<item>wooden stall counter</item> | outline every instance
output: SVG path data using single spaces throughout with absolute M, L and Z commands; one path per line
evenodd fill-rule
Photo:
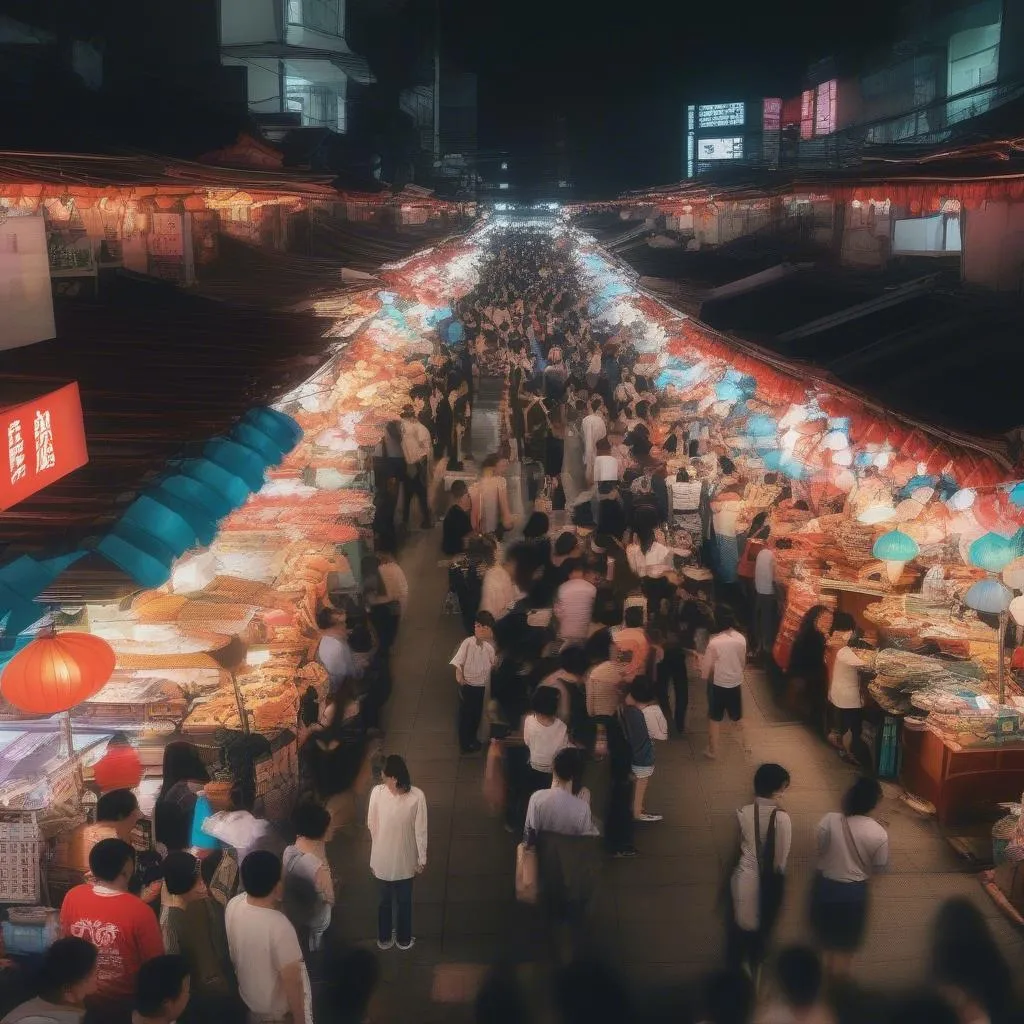
M 962 749 L 953 748 L 932 731 L 918 731 L 904 728 L 901 781 L 907 791 L 930 802 L 935 806 L 938 823 L 944 827 L 964 820 L 980 810 L 994 807 L 998 802 L 1019 800 L 1024 787 L 1024 742 L 1018 741 L 997 746 Z

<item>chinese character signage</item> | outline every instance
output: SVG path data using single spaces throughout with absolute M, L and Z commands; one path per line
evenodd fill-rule
M 700 128 L 716 127 L 739 126 L 744 124 L 744 103 L 739 101 L 734 103 L 708 104 L 698 106 L 698 123 Z
M 0 350 L 20 347 L 55 337 L 53 301 L 45 224 L 42 216 L 8 216 L 0 224 Z
M 716 160 L 743 159 L 743 136 L 723 138 L 703 139 L 698 140 L 698 161 Z
M 0 512 L 7 509 L 87 463 L 88 459 L 79 389 L 77 383 L 72 383 L 39 399 L 0 411 L 0 430 L 7 443 L 7 457 L 0 469 Z
M 782 102 L 781 98 L 765 98 L 763 101 L 763 122 L 762 126 L 764 131 L 779 131 L 781 128 L 782 110 Z

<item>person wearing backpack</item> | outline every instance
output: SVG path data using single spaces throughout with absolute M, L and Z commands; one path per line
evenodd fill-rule
M 779 805 L 780 798 L 790 784 L 790 775 L 782 765 L 768 763 L 760 766 L 754 774 L 754 801 L 738 810 L 739 848 L 736 866 L 731 875 L 729 889 L 730 904 L 727 922 L 727 959 L 731 967 L 744 970 L 756 981 L 781 905 L 784 887 L 784 878 L 792 842 L 792 824 L 789 815 Z
M 889 853 L 888 836 L 883 826 L 871 816 L 882 796 L 881 786 L 876 779 L 860 777 L 843 797 L 842 811 L 826 813 L 817 826 L 818 866 L 811 894 L 810 917 L 812 929 L 823 952 L 826 972 L 832 977 L 848 975 L 855 952 L 862 942 L 868 911 L 868 881 L 873 873 L 887 869 Z
M 325 848 L 332 817 L 325 808 L 312 801 L 304 801 L 295 808 L 292 819 L 297 839 L 283 851 L 282 862 L 284 893 L 283 910 L 299 936 L 306 937 L 308 950 L 315 952 L 321 948 L 322 938 L 330 924 L 335 898 L 334 882 Z

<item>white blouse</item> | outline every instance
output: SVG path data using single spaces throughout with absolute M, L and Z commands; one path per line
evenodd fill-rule
M 371 838 L 370 868 L 374 876 L 383 881 L 398 881 L 414 877 L 418 867 L 426 866 L 427 854 L 428 824 L 425 796 L 420 789 L 413 787 L 406 793 L 392 793 L 385 784 L 379 784 L 370 793 L 367 822 Z

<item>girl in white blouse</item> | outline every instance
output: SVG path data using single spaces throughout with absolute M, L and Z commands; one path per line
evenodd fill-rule
M 415 942 L 412 933 L 412 890 L 414 877 L 422 872 L 426 866 L 428 829 L 426 800 L 422 791 L 412 786 L 408 769 L 403 758 L 391 754 L 386 760 L 383 773 L 384 781 L 370 792 L 367 823 L 371 838 L 370 869 L 380 885 L 380 899 L 378 911 L 378 948 L 385 950 L 396 944 L 401 951 L 411 949 Z M 392 916 L 397 903 L 397 922 Z

